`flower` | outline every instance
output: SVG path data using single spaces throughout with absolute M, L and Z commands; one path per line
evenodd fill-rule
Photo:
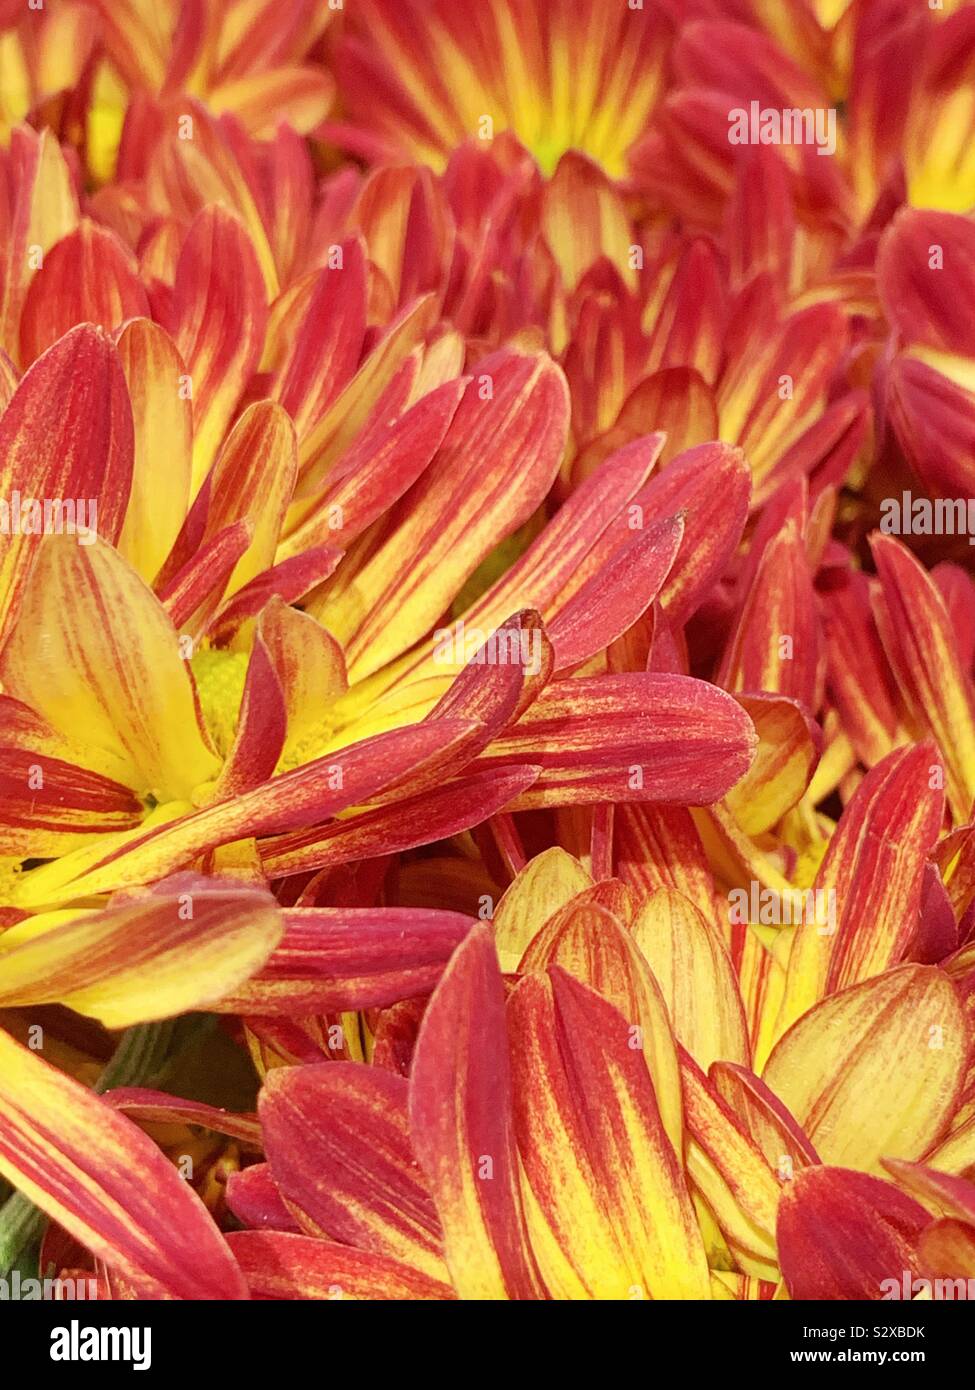
M 491 0 L 473 23 L 470 11 L 450 0 L 429 7 L 415 1 L 399 6 L 377 0 L 357 8 L 337 47 L 336 74 L 346 113 L 344 120 L 326 129 L 351 149 L 377 162 L 405 156 L 440 168 L 453 148 L 474 136 L 486 141 L 510 129 L 549 174 L 567 150 L 579 150 L 600 163 L 613 178 L 624 176 L 628 149 L 642 132 L 660 95 L 671 30 L 666 8 L 622 5 L 598 0 L 583 14 L 566 0 L 518 5 L 508 0 Z

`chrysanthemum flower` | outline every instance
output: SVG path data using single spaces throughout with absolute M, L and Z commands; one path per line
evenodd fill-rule
M 780 1039 L 761 1060 L 763 1023 L 788 1006 L 791 964 L 784 997 L 766 981 L 747 1007 L 739 992 L 747 987 L 713 922 L 713 898 L 702 911 L 674 887 L 647 890 L 632 874 L 664 871 L 663 829 L 638 808 L 624 845 L 642 842 L 643 857 L 620 864 L 629 880 L 592 885 L 578 862 L 555 849 L 525 867 L 495 913 L 494 938 L 481 927 L 462 946 L 428 1005 L 414 1045 L 376 1052 L 373 1070 L 346 1064 L 291 1068 L 269 1074 L 261 1106 L 270 1173 L 255 1170 L 232 1181 L 230 1199 L 248 1225 L 282 1232 L 230 1238 L 264 1296 L 319 1296 L 331 1284 L 354 1296 L 448 1296 L 428 1283 L 431 1277 L 475 1297 L 707 1297 L 708 1284 L 688 1285 L 710 1265 L 713 1296 L 749 1295 L 734 1270 L 763 1282 L 784 1278 L 795 1297 L 880 1297 L 890 1226 L 902 1226 L 899 1250 L 912 1272 L 923 1267 L 913 1243 L 933 1218 L 889 1181 L 917 1171 L 949 1186 L 974 1160 L 965 1098 L 970 1029 L 947 973 L 913 964 L 875 975 L 879 962 L 860 949 L 868 930 L 885 959 L 889 917 L 912 918 L 902 899 L 908 872 L 918 895 L 924 859 L 908 837 L 898 865 L 876 863 L 876 916 L 860 917 L 856 875 L 872 871 L 862 818 L 880 807 L 854 805 L 824 868 L 841 891 L 840 921 L 832 938 L 798 928 L 784 934 L 802 970 L 811 964 L 804 943 L 842 967 L 812 986 L 804 1013 L 773 1026 Z M 494 950 L 521 976 L 505 1006 Z M 339 1242 L 316 1246 L 291 1231 Z M 891 801 L 898 789 L 888 782 L 879 793 Z
M 293 429 L 279 406 L 250 406 L 227 441 L 176 539 L 194 536 L 202 558 L 177 567 L 158 598 L 110 544 L 77 545 L 72 537 L 20 538 L 11 556 L 9 611 L 15 626 L 4 650 L 2 677 L 20 760 L 53 758 L 97 776 L 104 800 L 88 836 L 59 783 L 59 812 L 81 837 L 78 848 L 26 876 L 15 897 L 20 906 L 49 904 L 148 881 L 232 840 L 313 825 L 398 783 L 425 763 L 458 773 L 485 747 L 483 770 L 534 768 L 532 804 L 624 794 L 632 760 L 685 714 L 687 738 L 671 757 L 654 758 L 636 794 L 709 800 L 734 782 L 751 757 L 749 719 L 722 693 L 679 677 L 638 675 L 546 682 L 590 658 L 604 639 L 600 615 L 617 603 L 620 630 L 663 589 L 700 585 L 701 539 L 692 528 L 674 572 L 685 526 L 666 522 L 675 509 L 673 485 L 706 461 L 690 458 L 664 478 L 668 510 L 654 502 L 654 483 L 639 504 L 662 521 L 631 538 L 608 530 L 653 464 L 652 449 L 605 465 L 605 542 L 575 529 L 576 560 L 589 570 L 561 573 L 548 558 L 558 541 L 565 547 L 584 503 L 570 504 L 511 574 L 458 619 L 483 637 L 529 603 L 551 621 L 551 641 L 537 629 L 538 667 L 473 668 L 463 693 L 450 685 L 472 654 L 461 645 L 439 669 L 434 646 L 404 657 L 498 540 L 528 517 L 554 478 L 565 430 L 564 387 L 551 363 L 504 353 L 480 364 L 490 395 L 460 381 L 441 401 L 447 407 L 410 460 L 370 442 L 355 471 L 298 511 L 337 509 L 343 541 L 374 525 L 370 548 L 354 545 L 331 588 L 324 580 L 340 558 L 335 549 L 297 550 L 266 577 L 297 477 Z M 49 395 L 48 376 L 70 372 L 103 400 L 103 458 L 88 487 L 121 502 L 133 469 L 131 441 L 123 431 L 124 376 L 108 342 L 81 328 L 36 363 L 7 408 L 12 438 L 30 439 L 32 402 Z M 46 457 L 15 444 L 10 453 L 16 490 L 27 497 L 45 493 L 44 469 L 68 467 L 72 452 L 53 436 Z M 214 645 L 181 648 L 180 629 L 229 640 L 273 595 L 296 599 L 311 589 L 304 617 L 271 604 L 240 652 Z M 17 840 L 50 813 L 42 786 L 23 788 Z M 254 537 L 224 557 L 217 544 L 248 512 L 253 497 L 261 508 Z M 297 643 L 318 646 L 322 688 L 299 678 Z M 659 702 L 620 743 L 616 721 L 656 691 Z M 374 519 L 394 487 L 404 494 L 380 541 Z M 459 463 L 457 440 L 464 440 L 483 491 Z M 524 732 L 490 745 L 520 713 Z M 67 847 L 57 838 L 32 856 L 45 859 Z M 713 468 L 736 468 L 734 457 L 715 450 Z M 65 416 L 65 441 L 77 440 L 78 421 Z M 112 520 L 123 550 L 128 515 Z M 65 759 L 65 738 L 88 749 Z M 317 704 L 330 684 L 334 714 Z M 684 780 L 697 760 L 697 786 Z M 274 579 L 283 569 L 296 587 Z
M 568 2 L 493 0 L 475 15 L 456 0 L 440 0 L 432 5 L 372 0 L 355 8 L 339 45 L 334 65 L 346 116 L 326 130 L 352 150 L 378 161 L 405 156 L 441 168 L 453 148 L 474 136 L 486 140 L 511 129 L 548 175 L 568 150 L 580 150 L 617 178 L 626 172 L 628 150 L 643 131 L 658 99 L 673 26 L 665 7 L 620 5 L 611 0 L 596 0 L 584 13 Z
M 0 94 L 0 145 L 7 147 L 12 129 L 31 115 L 57 130 L 69 131 L 84 120 L 83 76 L 99 38 L 96 17 L 88 5 L 69 3 L 61 5 L 33 7 L 10 0 L 0 8 L 0 67 L 4 77 Z
M 330 111 L 335 85 L 323 66 L 306 61 L 335 14 L 329 5 L 297 0 L 283 12 L 274 0 L 232 0 L 226 4 L 202 6 L 177 0 L 149 4 L 143 0 L 95 1 L 90 5 L 69 3 L 58 7 L 62 65 L 64 49 L 70 52 L 70 15 L 93 51 L 90 69 L 84 73 L 84 98 L 64 134 L 80 147 L 87 170 L 96 181 L 108 180 L 115 173 L 118 144 L 127 111 L 137 111 L 145 98 L 157 93 L 181 94 L 181 139 L 193 139 L 191 99 L 203 98 L 214 113 L 232 112 L 246 129 L 260 136 L 271 135 L 282 118 L 304 134 L 317 126 Z M 22 24 L 23 29 L 37 28 L 33 13 Z M 25 38 L 28 53 L 36 41 L 33 32 Z M 71 76 L 65 85 L 74 85 L 80 78 Z

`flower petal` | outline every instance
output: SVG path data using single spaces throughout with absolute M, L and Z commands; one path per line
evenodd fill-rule
M 975 1225 L 946 1217 L 933 1223 L 922 1232 L 918 1244 L 918 1261 L 925 1275 L 950 1280 L 965 1279 L 964 1297 L 975 1279 Z
M 251 240 L 238 218 L 224 208 L 213 206 L 202 209 L 189 229 L 179 260 L 173 294 L 174 338 L 192 383 L 194 422 L 193 474 L 195 491 L 207 473 L 248 380 L 259 361 L 267 317 L 264 283 Z
M 236 566 L 228 586 L 228 594 L 235 593 L 274 563 L 279 534 L 292 496 L 297 474 L 297 447 L 294 427 L 284 410 L 270 401 L 260 401 L 248 407 L 233 427 L 203 488 L 207 503 L 203 543 L 242 518 L 251 522 L 252 538 L 248 549 Z
M 180 652 L 178 636 L 162 606 L 140 578 L 112 547 L 99 540 L 91 546 L 76 546 L 72 537 L 45 536 L 23 604 L 21 619 L 3 654 L 1 672 L 5 689 L 45 717 L 57 729 L 86 741 L 93 768 L 126 783 L 141 795 L 152 794 L 158 802 L 188 798 L 195 787 L 215 776 L 219 765 L 201 733 L 189 669 Z
M 135 452 L 131 494 L 118 549 L 148 583 L 153 583 L 180 531 L 189 504 L 192 472 L 192 402 L 179 385 L 186 368 L 167 332 L 147 318 L 137 318 L 123 327 L 117 345 L 130 396 L 135 426 Z
M 302 1235 L 275 1231 L 230 1232 L 227 1241 L 254 1299 L 378 1300 L 417 1301 L 451 1299 L 454 1295 L 450 1287 L 394 1260 Z
M 784 1189 L 779 1211 L 777 1237 L 781 1269 L 792 1300 L 878 1300 L 891 1294 L 891 1283 L 901 1297 L 902 1275 L 907 1274 L 909 1287 L 919 1269 L 915 1246 L 930 1218 L 925 1209 L 888 1182 L 840 1167 L 816 1166 L 801 1171 Z
M 531 940 L 549 918 L 578 894 L 593 884 L 592 877 L 579 861 L 558 845 L 534 857 L 520 870 L 498 903 L 493 919 L 495 944 L 503 972 L 515 971 Z
M 462 775 L 450 779 L 437 788 L 424 788 L 417 793 L 357 814 L 354 819 L 340 819 L 325 828 L 313 828 L 263 840 L 260 847 L 262 866 L 269 877 L 281 877 L 407 850 L 455 835 L 474 827 L 501 810 L 531 786 L 539 772 L 535 766 L 510 767 L 502 773 L 491 770 Z
M 148 315 L 149 305 L 134 258 L 114 233 L 84 218 L 76 228 L 51 248 L 30 285 L 22 311 L 20 333 L 22 362 L 30 363 L 78 323 L 93 323 L 112 331 L 128 319 Z
M 172 1016 L 213 1004 L 263 965 L 281 936 L 283 925 L 275 903 L 267 892 L 225 880 L 208 880 L 186 876 L 158 884 L 152 892 L 116 902 L 101 910 L 29 918 L 0 934 L 0 1008 L 58 1002 L 115 1030 Z
M 686 1126 L 685 1163 L 691 1184 L 702 1196 L 742 1269 L 759 1277 L 774 1278 L 776 1257 L 774 1233 L 780 1189 L 775 1172 L 744 1126 L 683 1047 L 680 1056 Z
M 749 1054 L 744 1013 L 731 961 L 723 941 L 711 924 L 690 901 L 676 891 L 663 889 L 653 893 L 641 908 L 632 925 L 632 935 L 661 988 L 676 1036 L 702 1069 L 707 1069 L 714 1060 L 746 1062 Z
M 674 516 L 654 524 L 635 536 L 630 545 L 622 549 L 559 609 L 549 628 L 549 634 L 555 648 L 556 670 L 564 670 L 588 659 L 624 633 L 654 602 L 672 567 L 683 538 L 684 524 L 682 516 Z
M 443 1225 L 445 1257 L 457 1292 L 462 1298 L 499 1299 L 538 1298 L 540 1290 L 533 1259 L 526 1242 L 511 1105 L 511 1080 L 502 982 L 489 929 L 480 925 L 471 931 L 451 961 L 426 1010 L 414 1056 L 409 1097 L 410 1129 L 414 1148 L 432 1192 Z
M 828 991 L 845 988 L 899 963 L 915 931 L 924 881 L 925 863 L 941 827 L 943 795 L 930 773 L 937 765 L 930 743 L 894 751 L 867 775 L 842 815 L 815 880 L 812 891 L 826 893 L 826 921 L 804 922 L 795 929 L 788 961 L 786 991 L 777 1025 L 779 1033 Z
M 708 920 L 714 909 L 714 888 L 710 866 L 699 835 L 690 813 L 682 807 L 641 803 L 631 803 L 616 806 L 617 874 L 643 899 L 659 888 L 673 888 L 690 900 Z
M 550 684 L 516 724 L 490 745 L 479 762 L 499 769 L 514 762 L 538 764 L 542 769 L 537 782 L 516 802 L 516 809 L 610 801 L 661 801 L 700 805 L 719 799 L 748 769 L 757 740 L 751 722 L 733 698 L 704 682 L 675 674 L 636 673 L 555 681 Z
M 297 1016 L 381 1007 L 410 997 L 429 993 L 439 980 L 450 957 L 474 925 L 473 919 L 455 912 L 385 906 L 381 908 L 296 908 L 284 910 L 285 935 L 266 963 L 251 980 L 222 1000 L 221 1010 L 256 1015 Z
M 396 1259 L 443 1283 L 449 1280 L 441 1252 L 442 1234 L 436 1208 L 413 1156 L 407 1111 L 408 1082 L 391 1072 L 354 1063 L 332 1062 L 312 1066 L 278 1069 L 269 1073 L 261 1095 L 260 1110 L 267 1152 L 277 1186 L 307 1232 Z
M 975 692 L 969 673 L 961 667 L 948 610 L 937 587 L 905 545 L 888 536 L 875 535 L 870 542 L 882 587 L 882 598 L 875 606 L 875 615 L 887 655 L 915 725 L 934 736 L 945 764 L 948 798 L 957 823 L 968 821 L 975 795 Z
M 546 974 L 526 977 L 512 995 L 508 1013 L 512 1036 L 517 1137 L 525 1172 L 526 1196 L 532 1239 L 546 1280 L 557 1298 L 709 1298 L 709 1281 L 703 1243 L 678 1160 L 662 1126 L 653 1087 L 640 1049 L 632 1046 L 632 1025 L 611 1005 L 556 966 Z
M 22 512 L 16 530 L 10 517 L 0 559 L 0 647 L 11 629 L 28 578 L 39 554 L 40 523 L 30 522 L 35 534 L 24 534 L 23 499 L 39 510 L 45 501 L 60 500 L 72 510 L 52 512 L 52 526 L 64 527 L 66 514 L 78 530 L 74 541 L 89 543 L 82 526 L 113 543 L 119 535 L 131 484 L 133 452 L 132 417 L 118 354 L 102 330 L 82 324 L 60 340 L 29 368 L 0 419 L 0 494 L 9 509 L 18 499 Z M 84 521 L 75 505 L 80 498 L 86 509 Z
M 260 1151 L 262 1147 L 261 1130 L 256 1115 L 234 1114 L 202 1102 L 187 1100 L 159 1091 L 137 1087 L 117 1087 L 103 1093 L 106 1102 L 136 1121 L 148 1124 L 179 1124 L 199 1126 L 234 1139 L 247 1149 Z
M 362 741 L 276 777 L 242 795 L 218 802 L 190 815 L 179 812 L 176 818 L 138 835 L 125 837 L 107 853 L 57 861 L 33 871 L 25 880 L 18 895 L 25 905 L 39 905 L 150 882 L 182 867 L 199 854 L 244 837 L 278 833 L 295 825 L 326 818 L 375 795 L 382 788 L 402 780 L 407 773 L 430 762 L 450 758 L 454 745 L 471 739 L 471 722 L 442 720 L 430 725 L 397 730 Z
M 91 834 L 125 830 L 140 824 L 144 810 L 129 788 L 76 764 L 80 750 L 23 704 L 3 694 L 0 705 L 0 854 L 14 858 L 52 857 L 83 844 Z
M 341 642 L 346 651 L 351 679 L 360 679 L 377 670 L 425 634 L 488 552 L 529 517 L 553 482 L 564 444 L 567 412 L 566 389 L 562 374 L 545 355 L 523 356 L 507 350 L 480 361 L 477 378 L 468 386 L 436 458 L 397 506 L 388 522 L 388 536 L 357 573 L 351 593 L 313 606 L 311 611 Z
M 806 791 L 818 763 L 822 744 L 821 730 L 797 701 L 785 696 L 760 694 L 739 694 L 739 700 L 755 727 L 758 738 L 758 747 L 755 759 L 747 774 L 728 793 L 725 802 L 741 829 L 751 836 L 760 835 L 775 826 L 784 814 L 798 803 Z
M 184 1181 L 154 1143 L 121 1113 L 0 1031 L 0 1171 L 75 1238 L 122 1275 L 141 1297 L 203 1299 L 247 1298 L 246 1285 L 210 1215 L 190 1185 Z
M 293 329 L 285 357 L 276 371 L 274 397 L 293 420 L 298 435 L 304 437 L 319 420 L 349 381 L 358 365 L 366 326 L 366 268 L 361 241 L 353 240 L 333 248 L 338 262 L 321 268 Z
M 902 966 L 829 997 L 801 1017 L 774 1046 L 762 1079 L 792 1113 L 825 1163 L 853 1164 L 867 1171 L 879 1171 L 882 1157 L 917 1159 L 940 1138 L 957 1106 L 970 1050 L 966 1021 L 951 981 L 936 967 Z
M 635 1029 L 629 1044 L 642 1051 L 652 1082 L 663 1129 L 677 1153 L 682 1151 L 682 1103 L 677 1053 L 666 1002 L 660 988 L 631 935 L 607 907 L 596 899 L 600 886 L 582 893 L 552 915 L 531 940 L 519 964 L 519 973 L 543 972 L 552 965 L 565 970 L 607 1000 Z

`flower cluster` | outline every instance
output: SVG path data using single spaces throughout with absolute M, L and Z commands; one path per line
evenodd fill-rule
M 975 144 L 975 5 L 941 0 L 0 0 L 0 1274 L 90 1281 L 106 1299 L 879 1299 L 975 1285 Z

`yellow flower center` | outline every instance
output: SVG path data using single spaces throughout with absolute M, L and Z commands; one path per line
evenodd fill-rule
M 249 657 L 246 652 L 234 652 L 211 648 L 197 650 L 192 658 L 191 664 L 206 728 L 218 753 L 224 757 L 228 754 L 234 739 L 244 688 Z

